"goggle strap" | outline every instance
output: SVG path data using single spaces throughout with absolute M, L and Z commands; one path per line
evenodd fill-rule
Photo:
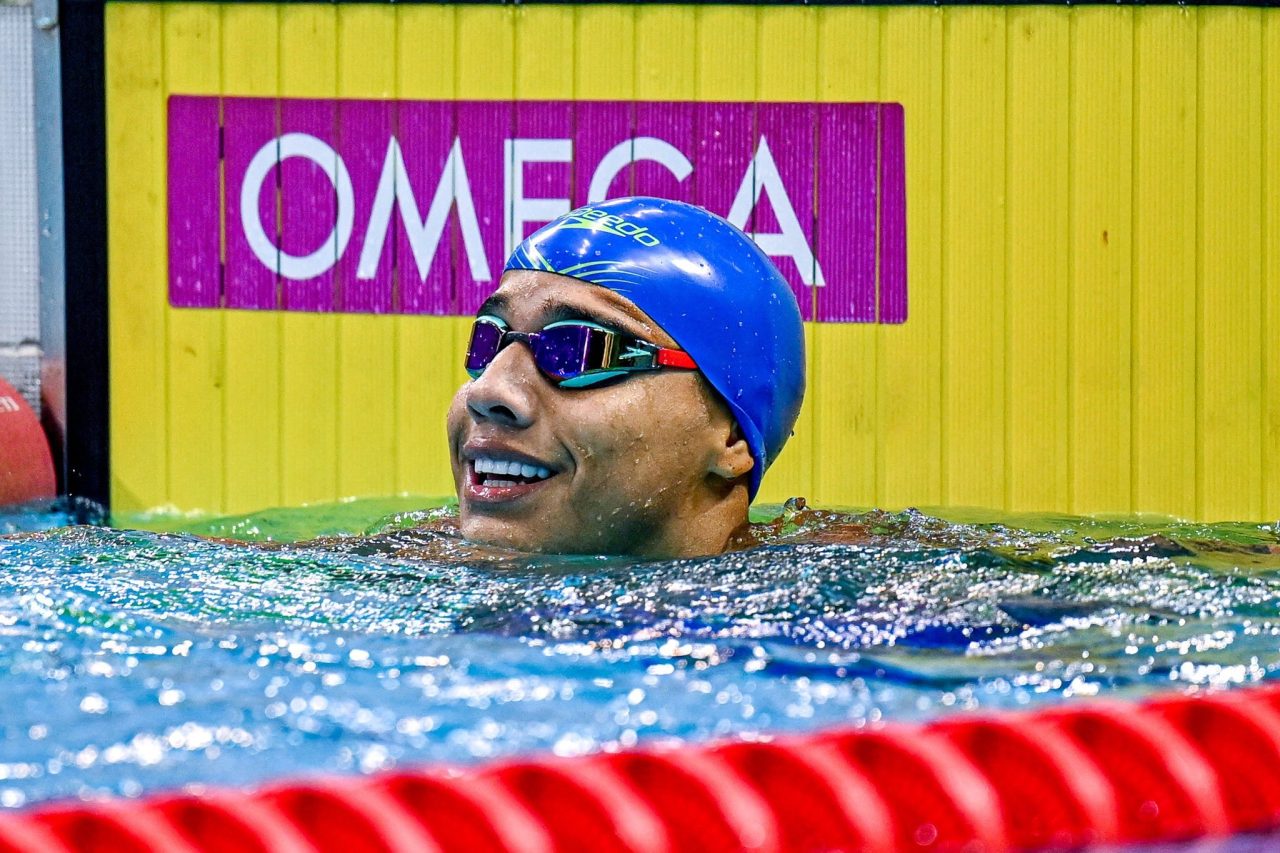
M 672 367 L 688 369 L 697 369 L 697 365 L 689 354 L 682 350 L 664 348 L 657 350 L 656 359 L 656 364 L 665 367 Z
M 620 369 L 587 371 L 577 376 L 557 382 L 558 386 L 564 388 L 584 388 L 632 373 L 630 369 Z

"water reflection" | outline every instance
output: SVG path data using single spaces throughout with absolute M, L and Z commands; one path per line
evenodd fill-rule
M 539 557 L 481 549 L 458 540 L 449 511 L 396 514 L 365 535 L 263 546 L 178 534 L 78 526 L 0 539 L 0 805 L 17 806 L 56 796 L 139 792 L 194 782 L 240 784 L 298 772 L 365 772 L 422 761 L 468 762 L 527 751 L 572 754 L 670 738 L 702 739 L 936 716 L 963 709 L 1020 707 L 1090 696 L 1231 687 L 1264 679 L 1278 666 L 1280 542 L 1271 526 L 1158 524 L 1042 518 L 1011 523 L 955 523 L 914 512 L 843 514 L 794 507 L 761 529 L 761 544 L 716 558 L 638 563 L 619 559 Z

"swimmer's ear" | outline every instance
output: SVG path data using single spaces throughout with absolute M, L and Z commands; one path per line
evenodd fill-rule
M 724 446 L 718 449 L 710 467 L 710 473 L 729 481 L 735 480 L 749 472 L 755 464 L 749 446 L 742 434 L 737 422 L 733 422 Z

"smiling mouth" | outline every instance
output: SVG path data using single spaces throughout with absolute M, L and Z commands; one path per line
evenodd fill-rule
M 475 484 L 487 488 L 507 488 L 530 485 L 544 482 L 556 473 L 543 466 L 489 456 L 478 456 L 470 462 Z

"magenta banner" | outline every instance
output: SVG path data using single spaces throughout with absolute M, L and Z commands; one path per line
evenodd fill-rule
M 904 109 L 896 103 L 760 103 L 543 101 L 403 101 L 227 98 L 172 95 L 169 101 L 169 300 L 176 307 L 470 315 L 496 287 L 505 259 L 514 246 L 544 223 L 574 208 L 611 197 L 642 193 L 701 204 L 749 233 L 790 281 L 806 321 L 902 323 L 907 315 Z

